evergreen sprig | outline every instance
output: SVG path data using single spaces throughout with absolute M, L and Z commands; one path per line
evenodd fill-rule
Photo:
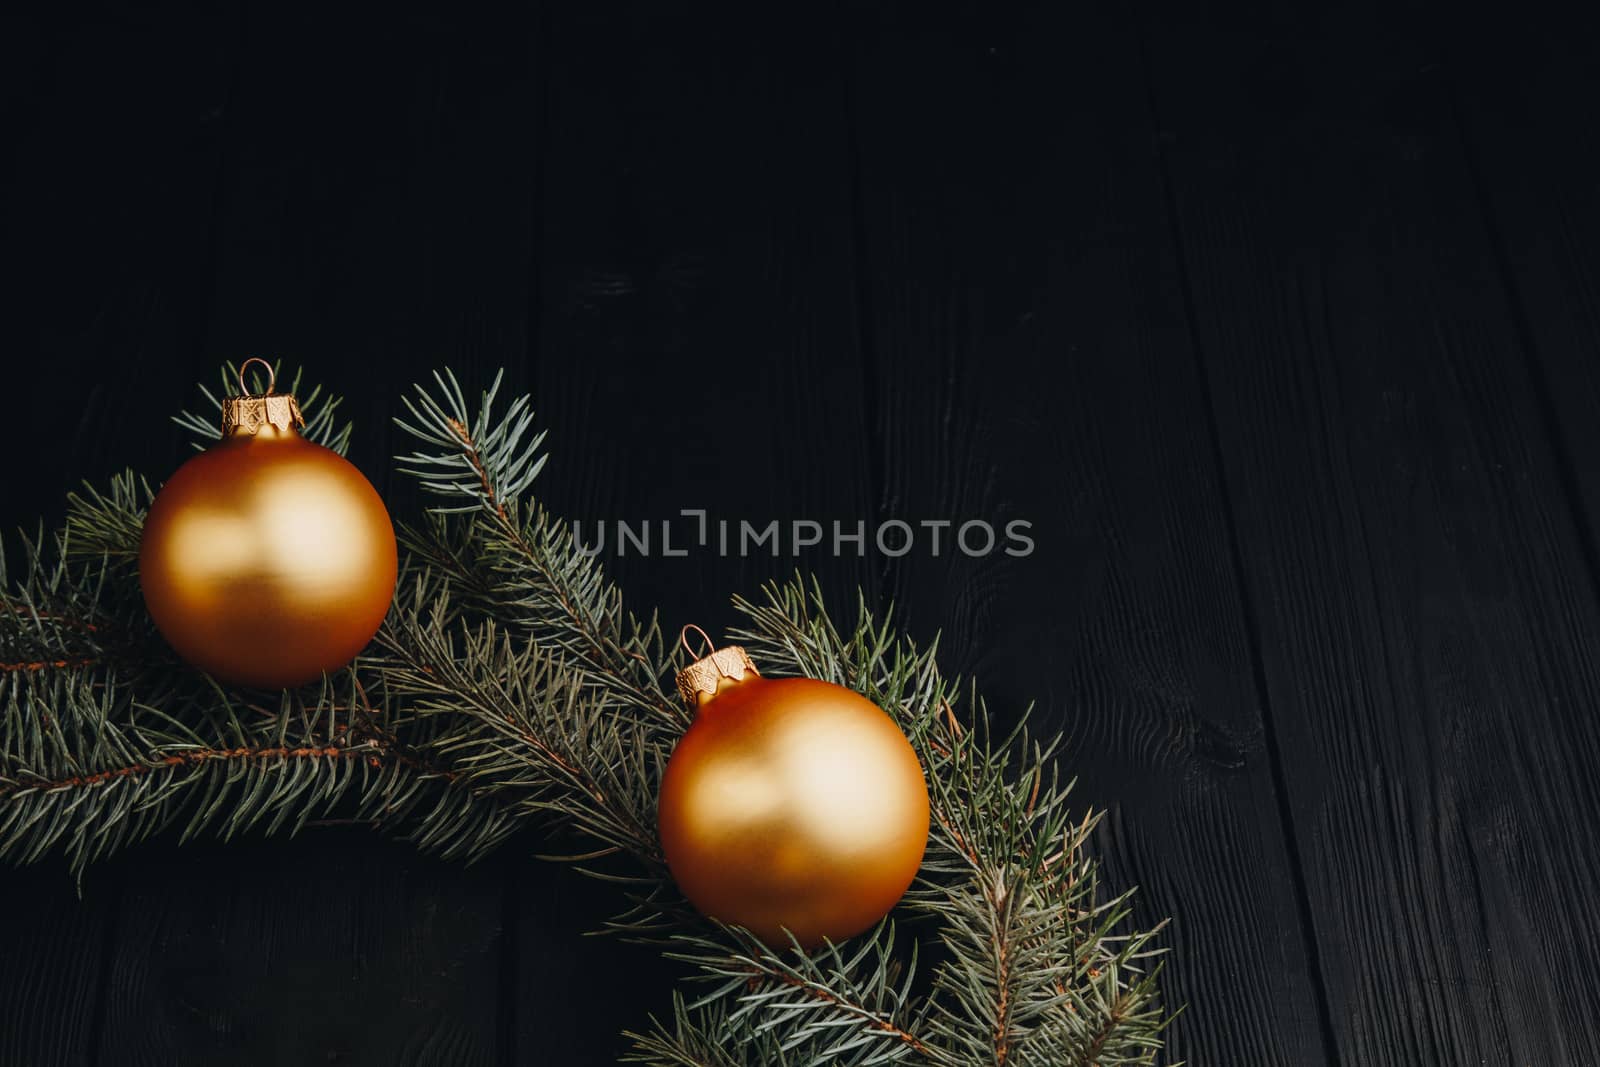
M 679 663 L 655 619 L 633 616 L 595 558 L 528 493 L 546 461 L 527 396 L 497 411 L 499 376 L 473 405 L 448 370 L 407 399 L 401 426 L 418 444 L 398 462 L 439 501 L 430 514 L 399 529 L 404 552 L 399 592 L 377 639 L 353 665 L 304 690 L 269 695 L 222 686 L 174 661 L 148 623 L 137 588 L 137 541 L 151 489 L 131 473 L 71 495 L 64 529 L 24 539 L 24 568 L 0 590 L 0 859 L 21 863 L 64 852 L 75 872 L 112 851 L 174 826 L 189 835 L 292 832 L 333 813 L 367 822 L 445 856 L 475 859 L 530 822 L 562 842 L 560 859 L 618 885 L 626 903 L 607 931 L 656 946 L 687 969 L 672 1016 L 632 1035 L 628 1062 L 685 1067 L 906 1064 L 1081 1067 L 1155 1063 L 1168 1017 L 1159 1000 L 1157 930 L 1127 932 L 1130 894 L 1103 895 L 1089 843 L 1097 818 L 1071 811 L 1053 743 L 1032 740 L 1023 727 L 996 737 L 981 699 L 938 671 L 934 648 L 921 649 L 858 601 L 854 626 L 839 628 L 814 584 L 797 578 L 734 604 L 746 620 L 738 636 L 770 674 L 798 673 L 842 684 L 872 699 L 905 730 L 927 773 L 933 822 L 924 867 L 900 908 L 868 932 L 815 950 L 767 946 L 746 931 L 697 917 L 674 888 L 655 831 L 655 797 L 667 756 L 690 720 L 668 684 Z M 303 399 L 310 437 L 342 452 L 351 437 L 334 398 L 314 389 Z M 216 433 L 202 416 L 179 417 L 202 443 Z

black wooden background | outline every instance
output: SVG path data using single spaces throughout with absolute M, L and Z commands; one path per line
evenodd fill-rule
M 1114 884 L 1139 884 L 1141 922 L 1171 915 L 1171 1055 L 1201 1065 L 1600 1064 L 1600 779 L 1600 366 L 1600 136 L 1595 119 L 1600 43 L 1592 28 L 1454 11 L 1288 5 L 1178 13 L 1122 4 L 798 7 L 788 11 L 603 0 L 492 7 L 404 2 L 365 10 L 300 0 L 109 4 L 0 17 L 5 525 L 60 516 L 65 489 L 129 465 L 159 479 L 186 455 L 168 414 L 190 405 L 223 358 L 282 356 L 349 397 L 357 459 L 401 514 L 419 505 L 390 463 L 399 394 L 441 364 L 481 388 L 498 368 L 535 399 L 553 456 L 539 489 L 559 512 L 588 520 L 661 520 L 693 507 L 730 520 L 1031 520 L 1038 550 L 1026 559 L 942 552 L 614 558 L 634 605 L 717 630 L 734 621 L 726 599 L 799 567 L 817 573 L 843 613 L 859 586 L 923 640 L 941 631 L 946 669 L 975 676 L 1003 716 L 1036 698 L 1041 722 L 1063 731 L 1082 800 L 1110 808 L 1101 846 Z M 285 840 L 145 845 L 91 871 L 80 899 L 60 860 L 0 873 L 0 1065 L 600 1064 L 667 998 L 671 972 L 641 950 L 586 937 L 612 906 L 606 890 L 535 862 L 530 838 L 467 870 L 345 827 Z

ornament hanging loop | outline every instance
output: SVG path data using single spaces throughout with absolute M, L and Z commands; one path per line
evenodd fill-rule
M 684 626 L 680 632 L 680 643 L 686 652 L 693 658 L 697 659 L 707 657 L 715 653 L 716 647 L 715 643 L 703 629 L 695 624 L 691 623 Z M 689 635 L 691 631 L 699 635 L 705 645 L 705 650 L 698 655 L 689 643 Z
M 705 631 L 696 625 L 688 624 L 680 632 L 680 643 L 687 653 L 694 658 L 692 663 L 676 675 L 678 692 L 683 699 L 692 709 L 714 697 L 725 681 L 737 682 L 748 676 L 760 676 L 758 671 L 742 647 L 731 645 L 719 649 Z M 689 642 L 690 631 L 697 633 L 705 644 L 707 650 L 698 656 Z
M 266 360 L 260 357 L 250 357 L 240 364 L 238 371 L 238 377 L 241 396 L 264 395 L 269 396 L 275 394 L 276 375 L 274 367 Z M 264 394 L 252 394 L 246 381 L 246 369 L 253 364 L 260 364 L 265 370 L 268 375 L 268 385 Z
M 276 373 L 274 365 L 261 357 L 250 357 L 238 366 L 239 395 L 222 398 L 221 436 L 225 438 L 237 435 L 255 436 L 268 426 L 284 434 L 305 424 L 294 395 L 276 393 Z M 260 364 L 269 377 L 266 392 L 261 394 L 250 393 L 245 371 L 254 364 Z

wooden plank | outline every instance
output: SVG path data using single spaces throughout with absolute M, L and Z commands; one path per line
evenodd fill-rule
M 1512 300 L 1521 342 L 1530 352 L 1541 399 L 1557 429 L 1562 470 L 1592 551 L 1600 551 L 1600 427 L 1594 415 L 1600 408 L 1600 305 L 1596 298 L 1600 264 L 1593 244 L 1600 233 L 1600 140 L 1589 115 L 1597 87 L 1594 24 L 1575 11 L 1560 21 L 1491 26 L 1471 16 L 1440 27 L 1448 75 L 1460 114 L 1469 162 L 1486 205 L 1485 223 Z
M 647 1030 L 649 1014 L 671 1018 L 671 993 L 681 974 L 649 948 L 593 934 L 621 910 L 618 890 L 572 871 L 531 859 L 523 860 L 511 890 L 517 906 L 509 931 L 516 949 L 509 965 L 515 968 L 513 980 L 502 987 L 502 999 L 513 1020 L 506 1063 L 542 1067 L 598 1067 L 614 1064 L 629 1043 L 620 1036 L 625 1029 Z M 515 988 L 515 999 L 506 997 Z
M 0 928 L 0 958 L 7 962 L 0 970 L 0 1063 L 45 1067 L 86 1067 L 93 1064 L 105 988 L 107 949 L 114 935 L 119 882 L 113 869 L 92 874 L 79 897 L 64 862 L 56 861 L 25 869 L 0 869 L 0 904 L 13 919 Z
M 849 166 L 844 122 L 843 73 L 825 28 L 806 20 L 783 27 L 753 16 L 738 29 L 723 14 L 684 11 L 646 3 L 555 5 L 549 27 L 548 154 L 540 235 L 541 305 L 537 393 L 552 431 L 546 497 L 558 513 L 583 520 L 584 543 L 594 545 L 597 520 L 652 524 L 651 554 L 618 550 L 613 525 L 602 556 L 642 611 L 660 608 L 672 629 L 694 620 L 716 635 L 734 619 L 727 598 L 801 569 L 817 572 L 842 615 L 852 611 L 858 586 L 876 594 L 869 559 L 849 546 L 835 559 L 831 524 L 869 520 L 876 510 L 853 303 Z M 795 551 L 792 522 L 810 519 L 826 528 L 824 544 Z M 741 522 L 763 531 L 773 520 L 782 523 L 782 543 L 740 546 Z M 709 545 L 700 546 L 698 519 L 680 516 L 681 509 L 706 509 Z M 662 554 L 659 523 L 671 521 L 677 558 Z M 729 550 L 721 552 L 718 522 L 729 522 Z
M 496 1014 L 503 871 L 494 863 L 468 868 L 419 856 L 404 843 L 377 843 L 365 829 L 309 831 L 292 844 L 259 840 L 178 848 L 159 844 L 144 850 L 131 880 L 108 981 L 107 1006 L 98 1063 L 143 1067 L 228 1064 L 486 1065 L 500 1063 Z
M 294 3 L 252 6 L 228 121 L 211 313 L 198 320 L 208 378 L 222 359 L 259 355 L 307 365 L 311 377 L 342 393 L 357 427 L 351 458 L 380 486 L 396 516 L 414 516 L 421 502 L 410 481 L 394 475 L 391 456 L 401 444 L 391 426 L 400 394 L 432 368 L 451 364 L 470 386 L 484 386 L 496 366 L 520 376 L 527 356 L 536 124 L 535 11 L 522 7 L 489 14 L 416 6 L 376 13 Z M 140 890 L 127 902 L 104 1041 L 133 1063 L 337 1062 L 435 1064 L 498 1063 L 504 1043 L 498 986 L 505 958 L 505 868 L 491 865 L 469 871 L 412 857 L 403 845 L 310 832 L 297 839 L 210 851 L 210 865 L 155 847 L 141 854 Z
M 949 20 L 886 18 L 859 35 L 854 70 L 871 340 L 887 512 L 916 526 L 930 519 L 953 523 L 935 556 L 929 528 L 889 572 L 902 620 L 923 637 L 942 629 L 945 667 L 975 677 L 1002 721 L 1036 698 L 1036 729 L 1065 734 L 1064 770 L 1081 778 L 1080 800 L 1110 809 L 1102 845 L 1111 890 L 1140 885 L 1138 922 L 1174 917 L 1165 996 L 1188 1009 L 1172 1030 L 1168 1062 L 1275 1064 L 1326 1063 L 1317 1002 L 1230 552 L 1225 513 L 1186 327 L 1133 26 L 1124 16 L 1076 7 L 1068 17 L 993 10 Z M 983 555 L 981 527 L 969 533 L 970 556 L 955 538 L 963 521 L 988 521 L 1000 534 L 995 550 Z M 1004 527 L 1015 519 L 1030 522 L 1031 553 L 1008 556 Z
M 178 433 L 160 413 L 197 350 L 207 291 L 209 232 L 216 182 L 219 118 L 226 106 L 238 8 L 230 3 L 139 11 L 115 4 L 92 12 L 7 13 L 0 24 L 6 139 L 0 161 L 2 243 L 8 390 L 17 399 L 0 425 L 0 449 L 14 457 L 4 503 L 5 550 L 18 562 L 15 532 L 61 516 L 66 492 L 87 477 L 98 481 L 128 465 L 161 472 L 179 457 Z M 0 934 L 0 1064 L 87 1065 L 95 1061 L 105 988 L 105 967 L 125 878 L 137 865 L 114 864 L 87 875 L 81 900 L 63 862 L 52 858 L 32 870 L 0 869 L 0 903 L 11 917 Z
M 215 303 L 206 331 L 207 371 L 226 359 L 261 355 L 307 366 L 309 376 L 347 397 L 344 410 L 356 423 L 351 457 L 378 485 L 396 516 L 415 516 L 424 504 L 411 478 L 395 473 L 392 455 L 413 445 L 391 425 L 411 384 L 448 365 L 475 392 L 505 367 L 510 395 L 527 387 L 538 125 L 537 10 L 528 4 L 487 12 L 416 5 L 377 15 L 311 3 L 270 4 L 252 15 L 228 145 L 225 198 L 219 221 Z
M 99 480 L 126 467 L 163 472 L 179 454 L 179 433 L 150 400 L 180 394 L 201 340 L 197 331 L 209 292 L 209 241 L 219 158 L 219 134 L 238 29 L 237 3 L 177 4 L 156 12 L 114 5 L 91 16 L 36 19 L 6 43 L 42 53 L 17 67 L 18 93 L 36 95 L 31 113 L 9 124 L 7 195 L 0 213 L 6 248 L 7 327 L 10 350 L 9 387 L 22 398 L 0 428 L 0 448 L 28 456 L 27 473 L 8 488 L 8 508 L 31 530 L 37 517 L 63 513 L 65 492 L 85 478 Z
M 44 118 L 42 103 L 51 92 L 67 28 L 43 12 L 6 11 L 0 14 L 0 121 L 8 136 L 0 142 L 0 183 L 8 183 L 14 176 L 14 169 L 37 134 L 38 122 Z
M 1595 761 L 1600 750 L 1591 712 L 1600 694 L 1592 652 L 1600 632 L 1592 587 L 1453 123 L 1434 48 L 1397 11 L 1272 11 L 1224 28 L 1187 14 L 1150 18 L 1150 68 L 1164 130 L 1193 313 L 1261 645 L 1271 716 L 1284 767 L 1341 1063 L 1580 1063 L 1600 1060 L 1600 1036 L 1592 1012 L 1600 976 L 1592 951 L 1600 925 L 1591 888 L 1597 858 Z
M 875 595 L 870 559 L 849 553 L 833 559 L 831 543 L 793 552 L 792 521 L 853 524 L 875 514 L 851 276 L 850 187 L 841 67 L 823 26 L 806 19 L 780 29 L 765 18 L 609 0 L 602 3 L 552 5 L 545 31 L 548 81 L 539 237 L 539 327 L 534 392 L 550 434 L 551 461 L 540 482 L 543 498 L 558 514 L 581 520 L 580 536 L 594 546 L 598 522 L 610 523 L 602 557 L 638 612 L 657 610 L 669 631 L 694 621 L 719 637 L 735 619 L 728 598 L 800 568 L 817 571 L 840 618 L 852 618 L 858 586 Z M 521 970 L 568 974 L 522 998 L 515 1057 L 554 1064 L 612 1063 L 623 1044 L 615 1035 L 667 1010 L 675 972 L 648 950 L 596 940 L 564 941 L 620 910 L 620 894 L 539 873 L 530 862 L 523 881 L 553 888 L 526 896 Z M 775 520 L 786 526 L 777 558 L 768 544 L 740 554 L 739 522 L 762 529 Z M 617 550 L 615 521 L 652 527 L 649 553 Z M 710 544 L 698 544 L 699 522 L 681 509 L 706 509 Z M 663 554 L 660 523 L 671 525 L 675 557 Z M 720 521 L 731 523 L 730 549 L 718 546 Z

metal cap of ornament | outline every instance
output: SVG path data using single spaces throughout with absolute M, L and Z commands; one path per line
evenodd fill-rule
M 240 434 L 253 436 L 269 425 L 280 431 L 304 426 L 304 419 L 293 394 L 278 394 L 275 390 L 275 371 L 267 361 L 258 357 L 252 357 L 241 364 L 238 371 L 241 395 L 222 400 L 222 433 L 224 437 Z M 258 362 L 266 369 L 270 380 L 265 394 L 251 394 L 245 378 L 245 369 Z
M 681 630 L 680 641 L 687 652 L 695 654 L 688 641 L 690 631 L 697 633 L 712 650 L 676 674 L 677 690 L 686 704 L 695 707 L 713 698 L 724 683 L 741 681 L 748 674 L 759 676 L 759 672 L 742 646 L 732 645 L 717 649 L 707 634 L 699 627 L 691 624 Z

